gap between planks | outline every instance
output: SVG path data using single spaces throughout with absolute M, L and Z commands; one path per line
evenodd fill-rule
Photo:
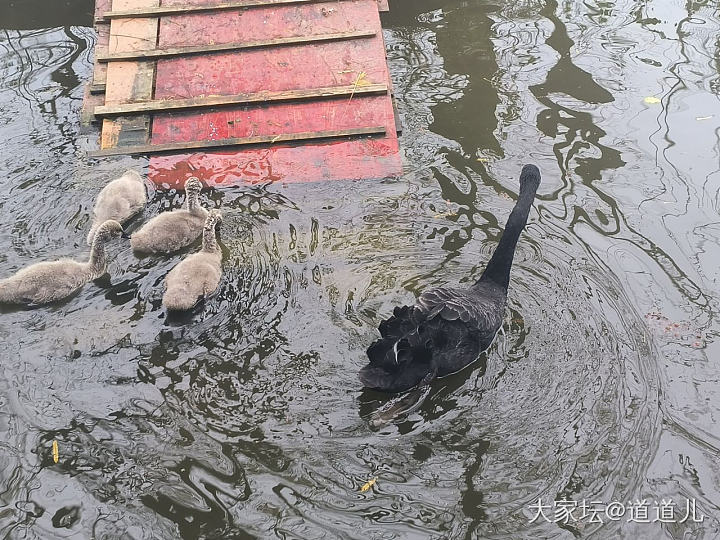
M 358 128 L 330 131 L 291 133 L 291 134 L 267 135 L 239 138 L 171 143 L 152 145 L 117 147 L 88 152 L 88 157 L 92 158 L 123 155 L 145 155 L 161 153 L 222 148 L 241 146 L 249 146 L 311 140 L 330 139 L 368 135 L 385 135 L 386 129 L 383 125 L 378 127 Z
M 101 117 L 134 114 L 143 114 L 155 112 L 165 112 L 236 105 L 257 104 L 268 102 L 279 102 L 367 95 L 384 94 L 389 90 L 386 84 L 372 84 L 359 87 L 355 85 L 282 91 L 266 91 L 257 93 L 201 97 L 185 99 L 172 99 L 156 100 L 114 105 L 97 106 L 94 110 L 94 116 Z

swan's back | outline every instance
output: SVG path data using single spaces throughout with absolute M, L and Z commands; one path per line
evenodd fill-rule
M 395 308 L 393 316 L 382 322 L 379 328 L 382 337 L 371 345 L 367 352 L 370 363 L 360 371 L 360 379 L 366 387 L 391 392 L 408 390 L 422 381 L 427 375 L 442 376 L 458 371 L 476 360 L 480 354 L 490 346 L 502 324 L 507 292 L 491 282 L 469 289 L 459 289 L 442 287 L 428 290 L 421 294 L 415 305 Z
M 170 271 L 165 280 L 166 291 L 163 297 L 163 304 L 169 311 L 184 311 L 192 309 L 199 301 L 211 294 L 218 288 L 222 275 L 222 252 L 216 240 L 216 225 L 223 220 L 220 212 L 213 210 L 208 213 L 203 230 L 203 245 L 201 251 L 188 256 Z
M 184 311 L 192 309 L 201 300 L 215 291 L 219 285 L 222 275 L 221 263 L 223 258 L 221 252 L 213 253 L 199 252 L 188 256 L 169 272 L 166 278 L 166 291 L 163 297 L 163 305 L 170 311 Z
M 93 212 L 94 216 L 93 223 L 87 237 L 87 244 L 91 244 L 96 231 L 99 225 L 108 220 L 115 220 L 122 224 L 143 210 L 147 202 L 147 194 L 145 185 L 141 176 L 136 171 L 128 170 L 120 177 L 108 183 L 100 192 L 96 200 Z
M 57 261 L 37 263 L 21 270 L 9 278 L 0 281 L 0 302 L 12 304 L 41 304 L 56 301 L 71 295 L 79 289 L 88 281 L 87 274 L 87 263 L 82 263 L 69 259 L 62 259 Z
M 162 213 L 150 220 L 139 230 L 131 235 L 131 245 L 134 251 L 147 254 L 160 253 L 171 253 L 190 245 L 200 237 L 207 214 L 207 210 L 199 206 L 193 214 L 185 209 L 180 209 Z

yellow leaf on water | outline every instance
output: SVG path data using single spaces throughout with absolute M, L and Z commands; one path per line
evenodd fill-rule
M 476 161 L 481 162 L 489 162 L 490 160 L 489 158 L 481 157 L 476 159 L 478 160 Z
M 52 455 L 54 463 L 58 463 L 59 459 L 59 453 L 58 442 L 55 440 L 53 440 L 52 447 Z
M 649 96 L 644 98 L 644 102 L 648 104 L 657 104 L 661 102 L 661 99 L 658 98 L 654 96 Z
M 360 490 L 361 492 L 365 492 L 369 490 L 376 482 L 378 477 L 374 477 L 363 485 Z

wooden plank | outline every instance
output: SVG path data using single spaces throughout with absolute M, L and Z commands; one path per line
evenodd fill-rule
M 98 121 L 93 112 L 95 106 L 102 105 L 104 101 L 102 97 L 94 90 L 99 86 L 96 86 L 95 81 L 102 83 L 103 93 L 106 74 L 106 65 L 101 65 L 95 61 L 93 68 L 92 82 L 86 84 L 85 86 L 83 106 L 80 117 L 82 127 L 89 127 Z M 95 54 L 107 50 L 109 39 L 110 24 L 106 22 L 95 24 L 96 40 L 94 50 Z M 111 0 L 96 0 L 95 5 L 95 14 L 96 16 L 111 8 Z
M 111 25 L 106 22 L 101 22 L 96 24 L 95 28 L 97 33 L 97 40 L 95 48 L 95 60 L 93 70 L 93 75 L 91 89 L 91 93 L 93 88 L 103 87 L 103 93 L 106 83 L 107 67 L 105 64 L 98 61 L 98 58 L 107 53 L 109 45 L 110 35 L 110 27 Z
M 366 38 L 375 36 L 376 32 L 372 31 L 354 31 L 330 34 L 305 36 L 294 36 L 283 38 L 269 39 L 243 43 L 216 44 L 140 51 L 132 51 L 101 55 L 96 56 L 96 61 L 105 63 L 114 61 L 131 60 L 143 60 L 200 54 L 222 52 L 246 50 L 276 46 L 282 46 L 298 44 L 308 44 L 331 41 Z
M 251 50 L 233 53 L 158 59 L 155 99 L 185 99 L 194 97 L 292 90 L 302 88 L 378 84 L 390 85 L 377 0 L 354 0 L 330 3 L 311 3 L 280 7 L 265 7 L 238 12 L 210 12 L 161 18 L 158 48 L 234 42 L 298 35 L 374 29 L 377 35 L 369 39 L 319 43 L 312 46 L 295 46 Z M 231 148 L 150 156 L 149 178 L 160 187 L 181 184 L 189 170 L 202 170 L 204 180 L 214 184 L 234 185 L 239 183 L 326 181 L 341 179 L 384 178 L 402 174 L 402 168 L 391 100 L 387 93 L 354 98 L 270 103 L 266 106 L 230 107 L 209 111 L 197 110 L 155 115 L 152 128 L 152 144 L 162 144 L 256 136 L 274 136 L 279 133 L 338 130 L 368 126 L 385 126 L 385 135 L 365 138 L 306 141 L 302 144 Z M 203 4 L 208 0 L 163 0 L 163 5 Z
M 92 95 L 104 94 L 106 91 L 106 84 L 102 83 L 104 84 L 93 84 L 89 85 L 89 90 Z
M 169 15 L 180 15 L 204 12 L 235 10 L 249 8 L 275 6 L 329 2 L 339 3 L 344 0 L 238 0 L 221 3 L 223 4 L 202 4 L 166 5 L 155 7 L 148 7 L 133 9 L 127 9 L 117 10 L 113 4 L 113 11 L 105 12 L 102 17 L 107 20 L 137 18 L 157 17 Z
M 157 100 L 125 104 L 95 107 L 94 115 L 98 117 L 124 115 L 143 113 L 199 109 L 224 106 L 293 101 L 323 98 L 335 98 L 353 96 L 357 97 L 370 94 L 386 93 L 388 89 L 386 84 L 373 84 L 360 87 L 353 85 L 312 89 L 307 89 L 273 92 L 269 91 L 251 94 L 242 94 L 226 96 L 211 96 L 198 98 Z
M 155 74 L 155 62 L 114 62 L 107 65 L 105 104 L 109 105 L 134 101 L 145 101 L 152 100 Z M 109 49 L 110 54 L 129 51 L 146 50 L 157 46 L 158 19 L 116 19 L 111 22 Z M 111 148 L 117 146 L 134 146 L 149 143 L 151 122 L 148 117 L 120 117 L 104 119 L 101 137 L 101 148 Z M 159 0 L 113 0 L 112 9 L 138 9 L 159 6 Z
M 110 31 L 110 22 L 105 20 L 97 21 L 98 17 L 108 10 L 112 9 L 112 0 L 95 0 L 95 15 L 96 21 L 95 28 L 97 39 L 94 52 L 96 56 L 101 53 L 106 53 L 109 47 Z M 91 89 L 92 94 L 92 86 L 101 85 L 105 85 L 107 66 L 96 63 L 95 61 L 93 69 L 93 77 Z
M 83 106 L 80 113 L 80 120 L 81 128 L 87 128 L 98 122 L 99 119 L 94 115 L 94 108 L 100 105 L 104 102 L 103 97 L 99 95 L 93 95 L 90 90 L 90 84 L 85 85 L 83 102 Z
M 380 126 L 376 127 L 370 127 L 318 132 L 310 132 L 283 134 L 272 136 L 262 136 L 187 142 L 179 143 L 153 144 L 112 148 L 89 152 L 88 157 L 100 157 L 122 155 L 144 155 L 171 152 L 231 147 L 306 141 L 311 140 L 330 139 L 368 135 L 385 135 L 385 127 Z

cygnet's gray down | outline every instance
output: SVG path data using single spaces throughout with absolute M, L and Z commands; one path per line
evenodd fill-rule
M 6 279 L 0 281 L 0 303 L 13 304 L 45 304 L 63 299 L 73 294 L 87 283 L 105 274 L 107 263 L 105 246 L 110 240 L 124 235 L 122 226 L 117 221 L 109 220 L 99 226 L 94 237 L 88 262 L 80 262 L 69 259 L 62 259 L 57 261 L 36 263 L 19 271 L 14 275 Z
M 169 311 L 183 311 L 191 309 L 200 301 L 217 290 L 222 276 L 222 253 L 216 239 L 216 226 L 222 222 L 222 217 L 219 211 L 211 210 L 203 228 L 203 243 L 202 248 L 199 252 L 189 255 L 170 271 L 166 278 L 166 291 L 163 297 L 163 304 Z
M 192 244 L 202 233 L 203 227 L 209 212 L 199 204 L 199 195 L 202 189 L 202 184 L 196 177 L 191 177 L 185 182 L 186 200 L 185 208 L 162 213 L 150 220 L 139 230 L 131 235 L 131 244 L 134 251 L 142 254 L 171 253 Z
M 143 210 L 147 202 L 147 191 L 142 177 L 136 171 L 128 170 L 120 177 L 108 183 L 99 193 L 94 207 L 92 224 L 87 237 L 87 243 L 91 246 L 93 237 L 98 227 L 107 220 L 114 220 L 120 223 L 124 224 L 135 215 Z

